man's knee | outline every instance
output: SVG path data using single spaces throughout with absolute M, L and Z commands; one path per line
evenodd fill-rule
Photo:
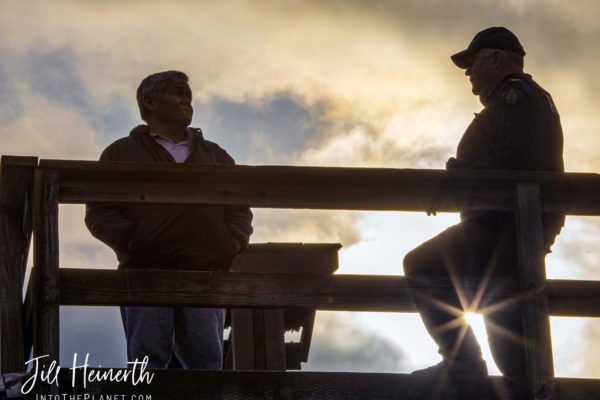
M 417 275 L 422 268 L 420 268 L 422 264 L 422 258 L 420 254 L 419 248 L 415 248 L 406 254 L 403 260 L 403 265 L 404 273 L 406 277 L 413 277 Z

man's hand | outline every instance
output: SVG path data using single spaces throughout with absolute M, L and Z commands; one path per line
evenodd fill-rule
M 450 158 L 449 158 L 446 164 L 446 170 L 468 169 L 468 164 L 466 161 L 457 159 L 453 157 L 452 157 Z
M 242 246 L 237 239 L 234 239 L 235 249 L 236 254 L 239 254 L 241 251 L 243 247 Z

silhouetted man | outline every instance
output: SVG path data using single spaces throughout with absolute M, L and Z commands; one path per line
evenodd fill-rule
M 469 77 L 473 94 L 479 96 L 484 109 L 476 115 L 459 142 L 455 158 L 450 158 L 445 166 L 449 170 L 467 169 L 480 170 L 530 170 L 563 171 L 562 149 L 563 139 L 559 115 L 550 95 L 528 75 L 523 73 L 524 50 L 516 36 L 504 27 L 492 27 L 479 32 L 465 50 L 451 56 L 452 61 Z M 461 223 L 451 227 L 408 253 L 404 260 L 404 271 L 423 321 L 428 331 L 438 345 L 443 361 L 437 365 L 414 373 L 419 374 L 445 374 L 456 381 L 463 375 L 487 376 L 487 369 L 478 344 L 471 330 L 462 318 L 465 299 L 472 305 L 478 301 L 475 293 L 467 293 L 460 288 L 461 278 L 473 277 L 483 289 L 488 278 L 507 278 L 517 283 L 519 278 L 515 233 L 515 219 L 513 213 L 494 211 L 463 211 L 461 215 Z M 519 306 L 514 303 L 499 303 L 494 306 L 487 302 L 484 318 L 492 352 L 497 365 L 506 377 L 521 385 L 526 375 L 522 320 Z M 543 215 L 544 237 L 548 249 L 563 225 L 564 217 L 559 215 Z M 432 286 L 437 278 L 453 279 L 456 296 L 448 300 L 425 288 Z
M 116 253 L 121 269 L 225 270 L 229 269 L 236 254 L 247 246 L 252 229 L 252 213 L 247 206 L 213 206 L 166 204 L 120 206 L 95 203 L 87 205 L 86 224 L 93 235 L 111 247 Z M 205 139 L 200 129 L 190 128 L 193 112 L 191 103 L 192 95 L 187 76 L 180 71 L 166 71 L 147 76 L 137 89 L 137 100 L 142 119 L 148 123 L 134 128 L 129 135 L 116 141 L 106 148 L 100 157 L 100 161 L 123 161 L 208 164 L 234 164 L 233 159 L 218 145 Z M 128 360 L 149 358 L 148 368 L 166 368 L 173 355 L 183 368 L 202 369 L 222 369 L 224 309 L 180 307 L 120 307 L 127 341 Z

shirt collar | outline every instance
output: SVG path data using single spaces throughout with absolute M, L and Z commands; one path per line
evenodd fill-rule
M 163 136 L 158 133 L 152 132 L 150 132 L 150 135 L 155 139 L 159 139 L 167 141 L 173 144 L 178 145 L 186 144 L 190 141 L 192 137 L 192 133 L 189 127 L 188 129 L 187 127 L 186 132 L 185 138 L 182 142 L 175 143 L 170 139 Z

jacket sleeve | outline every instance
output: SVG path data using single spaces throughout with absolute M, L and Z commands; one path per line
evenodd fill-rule
M 235 206 L 224 206 L 224 212 L 225 222 L 229 230 L 240 246 L 240 251 L 244 249 L 248 246 L 250 236 L 253 232 L 252 222 L 253 214 L 248 206 L 239 205 Z M 221 157 L 224 164 L 234 165 L 235 163 L 232 157 L 227 152 L 223 150 Z
M 126 207 L 104 203 L 87 203 L 86 207 L 85 222 L 88 229 L 92 235 L 110 247 L 115 251 L 127 251 L 129 244 L 129 238 L 130 234 L 134 228 L 134 223 L 128 215 Z M 120 161 L 118 153 L 113 146 L 110 146 L 101 154 L 100 161 Z

